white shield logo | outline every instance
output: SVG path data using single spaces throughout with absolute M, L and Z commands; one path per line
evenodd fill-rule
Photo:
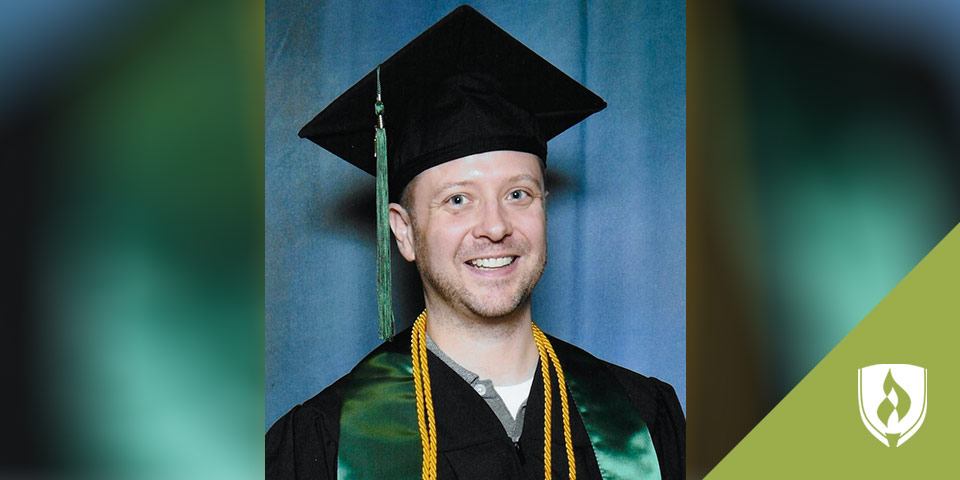
M 926 368 L 905 364 L 878 364 L 858 369 L 858 391 L 860 415 L 865 426 L 876 438 L 889 447 L 897 447 L 913 436 L 922 424 L 927 410 Z

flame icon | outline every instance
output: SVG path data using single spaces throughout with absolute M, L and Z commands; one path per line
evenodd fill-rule
M 859 412 L 864 425 L 871 434 L 888 447 L 898 447 L 911 438 L 915 434 L 925 418 L 927 410 L 927 372 L 925 368 L 907 364 L 876 364 L 858 369 L 858 390 Z
M 901 421 L 910 410 L 911 402 L 910 398 L 906 391 L 895 381 L 892 375 L 892 370 L 889 369 L 883 384 L 883 391 L 886 396 L 877 409 L 878 416 L 888 428 L 892 428 Z M 891 401 L 891 392 L 894 392 L 894 399 L 896 403 Z M 892 415 L 895 411 L 897 416 L 894 422 Z

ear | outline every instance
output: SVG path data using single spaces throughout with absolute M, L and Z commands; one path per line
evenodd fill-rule
M 394 203 L 389 204 L 389 220 L 391 229 L 396 239 L 398 249 L 404 258 L 409 262 L 415 261 L 415 248 L 413 238 L 413 227 L 410 215 L 400 204 Z

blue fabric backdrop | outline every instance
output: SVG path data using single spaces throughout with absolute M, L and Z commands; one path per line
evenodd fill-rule
M 526 45 L 604 98 L 609 107 L 549 142 L 548 267 L 534 295 L 534 319 L 547 332 L 585 348 L 601 358 L 673 384 L 685 409 L 685 85 L 685 5 L 681 0 L 656 0 L 641 2 L 475 2 L 473 6 Z M 349 371 L 356 362 L 377 345 L 373 206 L 374 178 L 295 134 L 316 113 L 386 58 L 459 4 L 454 2 L 374 1 L 326 2 L 279 0 L 266 2 L 266 56 L 265 126 L 266 426 Z M 409 325 L 423 304 L 416 268 L 405 263 L 394 248 L 395 309 L 400 329 Z

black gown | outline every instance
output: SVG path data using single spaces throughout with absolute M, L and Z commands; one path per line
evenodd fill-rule
M 543 460 L 543 380 L 538 366 L 528 399 L 521 438 L 515 445 L 490 407 L 458 374 L 432 353 L 427 352 L 437 428 L 438 458 L 438 479 L 543 479 Z M 341 403 L 349 374 L 303 404 L 295 407 L 276 422 L 266 434 L 266 479 L 336 479 Z M 685 421 L 676 394 L 671 386 L 657 379 L 643 376 L 607 362 L 603 362 L 628 394 L 630 403 L 645 422 L 650 432 L 663 479 L 683 479 L 685 475 Z M 570 417 L 578 479 L 602 479 L 587 432 L 577 410 L 571 404 Z M 567 478 L 567 462 L 564 450 L 558 388 L 555 380 L 551 383 L 554 401 L 552 420 L 552 468 L 554 478 Z M 561 359 L 566 355 L 587 353 L 550 336 L 551 341 Z M 409 342 L 410 331 L 404 331 L 394 341 Z M 595 392 L 604 396 L 610 392 Z

